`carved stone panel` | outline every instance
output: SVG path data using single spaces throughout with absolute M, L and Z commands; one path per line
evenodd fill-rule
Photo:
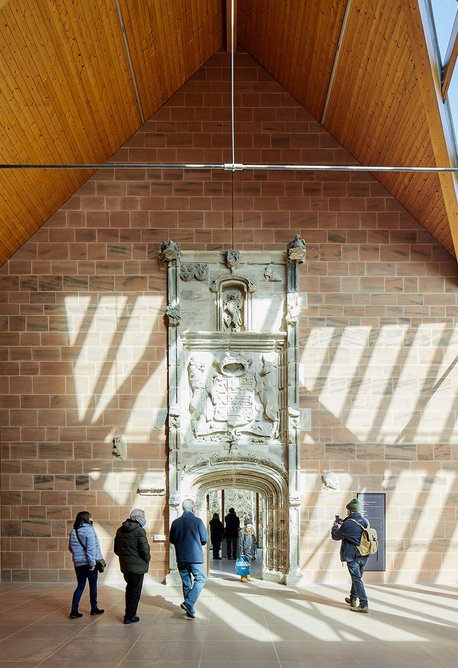
M 183 358 L 187 376 L 183 376 L 179 394 L 186 399 L 182 417 L 182 447 L 191 448 L 211 444 L 225 444 L 235 437 L 238 445 L 260 444 L 269 442 L 280 443 L 285 437 L 285 388 L 278 383 L 285 373 L 286 355 L 285 338 L 275 337 L 273 341 L 266 337 L 252 336 L 251 341 L 245 336 L 246 347 L 242 350 L 227 350 L 227 337 L 207 337 L 203 335 L 190 337 L 184 334 L 183 347 Z M 203 349 L 211 347 L 211 351 Z

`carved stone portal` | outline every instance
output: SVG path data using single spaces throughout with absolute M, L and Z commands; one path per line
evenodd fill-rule
M 300 300 L 297 288 L 297 264 L 303 261 L 306 246 L 297 234 L 284 251 L 270 252 L 222 251 L 203 252 L 183 251 L 172 241 L 162 243 L 160 256 L 168 264 L 168 302 L 166 310 L 168 328 L 169 404 L 168 434 L 169 446 L 169 512 L 171 522 L 180 513 L 179 502 L 190 495 L 201 503 L 203 514 L 205 497 L 209 490 L 237 486 L 259 492 L 263 501 L 266 521 L 264 543 L 266 547 L 263 566 L 263 577 L 292 583 L 299 578 L 299 428 L 299 415 L 297 377 L 297 328 L 300 312 Z M 175 565 L 171 551 L 171 568 Z

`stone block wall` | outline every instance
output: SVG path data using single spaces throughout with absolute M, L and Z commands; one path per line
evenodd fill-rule
M 167 544 L 153 536 L 168 533 L 165 496 L 138 496 L 138 486 L 158 486 L 166 475 L 167 455 L 163 416 L 165 407 L 167 336 L 163 317 L 166 300 L 166 267 L 157 259 L 161 240 L 174 239 L 185 249 L 281 250 L 299 232 L 308 245 L 307 260 L 300 268 L 304 307 L 301 319 L 301 405 L 311 413 L 311 430 L 302 433 L 302 497 L 301 564 L 306 581 L 348 581 L 338 559 L 338 546 L 328 538 L 332 519 L 357 492 L 385 492 L 387 505 L 387 571 L 368 575 L 369 582 L 455 582 L 457 573 L 458 455 L 457 410 L 457 264 L 370 174 L 345 172 L 224 171 L 116 169 L 116 161 L 231 163 L 229 56 L 218 53 L 116 153 L 107 169 L 96 172 L 0 271 L 1 355 L 1 564 L 3 581 L 74 581 L 67 543 L 73 517 L 83 508 L 92 511 L 109 566 L 105 579 L 119 579 L 117 560 L 112 553 L 113 533 L 134 505 L 146 508 L 153 554 L 151 577 L 161 581 L 169 565 Z M 237 163 L 354 164 L 354 159 L 264 70 L 245 54 L 238 55 L 236 75 Z M 127 436 L 127 460 L 112 456 L 112 439 L 117 433 Z M 331 470 L 339 480 L 339 490 L 323 490 L 320 475 Z

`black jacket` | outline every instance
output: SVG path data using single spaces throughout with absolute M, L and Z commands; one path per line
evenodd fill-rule
M 114 543 L 114 552 L 119 558 L 120 564 L 120 568 L 123 573 L 142 574 L 148 572 L 150 557 L 150 548 L 145 531 L 139 522 L 134 519 L 128 518 L 117 531 Z
M 237 539 L 240 525 L 240 520 L 238 516 L 234 513 L 230 513 L 225 516 L 225 537 L 236 538 Z
M 210 521 L 210 528 L 211 538 L 212 542 L 221 542 L 223 537 L 224 532 L 223 525 L 221 520 L 215 518 Z

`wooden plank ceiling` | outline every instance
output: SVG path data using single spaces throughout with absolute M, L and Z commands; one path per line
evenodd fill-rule
M 155 111 L 214 53 L 225 45 L 226 0 L 18 0 L 4 0 L 0 2 L 0 117 L 0 162 L 5 164 L 104 163 L 141 125 Z M 363 165 L 450 166 L 449 150 L 441 129 L 441 120 L 417 0 L 237 0 L 237 41 L 321 122 Z M 4 263 L 37 230 L 90 175 L 90 170 L 44 170 L 4 169 L 0 171 L 0 264 Z M 452 175 L 376 173 L 377 178 L 410 211 L 453 256 L 458 248 L 457 206 Z M 122 18 L 137 87 L 136 92 L 121 27 Z

